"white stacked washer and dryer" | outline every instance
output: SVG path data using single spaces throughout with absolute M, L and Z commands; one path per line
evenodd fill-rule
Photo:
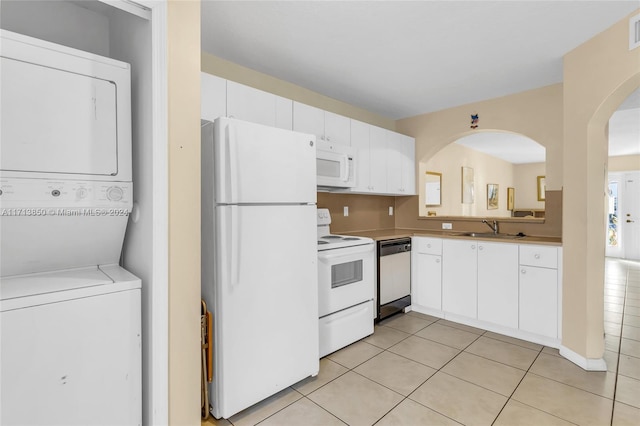
M 0 424 L 54 424 L 77 425 L 104 424 L 141 425 L 141 361 L 140 280 L 119 265 L 129 215 L 133 205 L 131 142 L 130 70 L 128 64 L 6 31 L 0 31 L 0 50 L 1 101 L 0 118 Z

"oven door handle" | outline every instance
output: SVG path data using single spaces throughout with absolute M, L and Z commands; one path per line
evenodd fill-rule
M 329 260 L 349 256 L 360 254 L 368 253 L 373 251 L 373 245 L 362 245 L 364 246 L 349 247 L 338 249 L 329 250 L 321 252 L 317 255 L 320 260 Z

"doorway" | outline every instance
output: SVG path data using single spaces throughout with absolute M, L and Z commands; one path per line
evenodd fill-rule
M 640 171 L 630 172 L 610 173 L 608 185 L 609 193 L 606 242 L 606 256 L 634 260 L 640 260 Z

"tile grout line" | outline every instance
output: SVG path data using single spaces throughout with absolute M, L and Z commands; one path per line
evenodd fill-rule
M 613 420 L 615 409 L 616 396 L 617 392 L 618 378 L 620 374 L 620 360 L 622 340 L 622 331 L 624 324 L 624 314 L 626 306 L 626 300 L 628 281 L 629 270 L 627 269 L 626 273 L 624 291 L 624 295 L 622 309 L 622 317 L 620 327 L 620 334 L 618 342 L 618 349 L 615 378 L 614 385 L 613 400 L 611 413 L 610 426 L 614 425 L 613 424 Z

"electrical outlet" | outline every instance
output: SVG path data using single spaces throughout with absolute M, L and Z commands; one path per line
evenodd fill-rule
M 393 216 L 394 212 L 393 211 L 393 206 L 389 206 L 389 216 Z
M 343 209 L 343 213 L 344 217 L 350 216 L 349 215 L 349 208 L 348 206 L 344 206 Z
M 451 230 L 452 228 L 452 223 L 442 223 L 442 229 L 445 230 Z

